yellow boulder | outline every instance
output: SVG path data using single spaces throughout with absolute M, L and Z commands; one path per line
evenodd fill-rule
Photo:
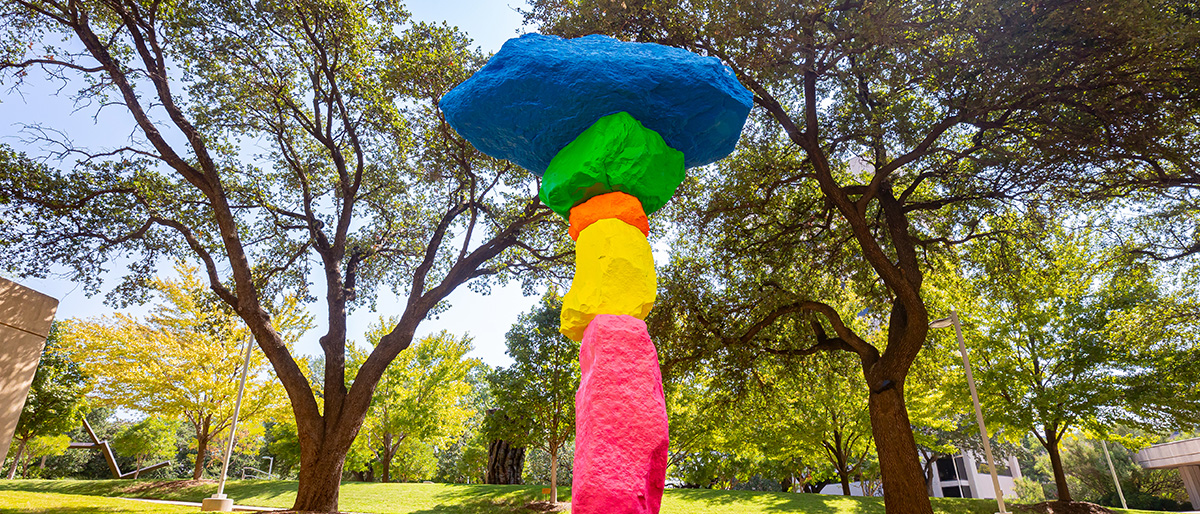
M 577 240 L 575 274 L 571 288 L 563 299 L 560 332 L 574 341 L 580 341 L 588 325 L 595 316 L 601 314 L 630 315 L 644 320 L 653 306 L 656 295 L 656 277 L 650 245 L 641 230 L 619 219 L 607 218 L 594 222 L 581 232 Z

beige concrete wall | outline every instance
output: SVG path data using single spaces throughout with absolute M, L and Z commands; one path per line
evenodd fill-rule
M 57 308 L 58 300 L 0 277 L 0 460 L 6 455 L 15 430 Z
M 1180 467 L 1179 471 L 1181 475 L 1193 509 L 1200 509 L 1200 465 L 1190 465 Z

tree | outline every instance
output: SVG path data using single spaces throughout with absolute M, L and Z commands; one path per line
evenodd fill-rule
M 787 433 L 795 443 L 807 450 L 810 461 L 823 457 L 833 469 L 841 483 L 843 495 L 850 496 L 850 479 L 862 473 L 873 456 L 869 417 L 863 389 L 852 373 L 856 370 L 841 361 L 840 356 L 829 356 L 827 362 L 813 366 L 805 373 L 781 377 L 788 390 L 796 393 L 778 395 L 791 406 L 785 412 L 805 414 L 807 419 L 803 421 L 793 419 L 779 420 L 777 415 L 772 421 L 782 422 L 776 433 Z
M 281 477 L 287 477 L 300 462 L 300 450 L 299 437 L 296 431 L 296 426 L 292 420 L 280 422 L 269 422 L 266 426 L 265 451 L 274 457 L 274 465 L 276 473 Z
M 106 406 L 136 410 L 150 415 L 170 417 L 183 416 L 193 428 L 197 449 L 192 478 L 198 481 L 203 475 L 211 443 L 228 429 L 231 422 L 249 333 L 240 319 L 216 298 L 191 267 L 178 266 L 178 279 L 155 278 L 151 281 L 161 300 L 144 321 L 123 314 L 91 320 L 73 320 L 63 337 L 72 354 L 96 378 L 91 396 Z M 282 392 L 261 352 L 252 352 L 240 422 L 251 422 L 277 409 Z M 312 326 L 311 317 L 304 312 L 294 297 L 285 297 L 280 305 L 271 308 L 273 328 L 286 345 L 290 345 Z
M 1161 430 L 1192 426 L 1200 420 L 1200 397 L 1195 393 L 1200 375 L 1189 361 L 1200 349 L 1195 342 L 1196 318 L 1181 312 L 1198 312 L 1197 305 L 1163 290 L 1152 267 L 1113 248 L 1106 249 L 1086 217 L 1034 211 L 993 217 L 985 221 L 997 235 L 970 245 L 966 266 L 973 302 L 969 324 L 974 326 L 975 359 L 985 412 L 996 426 L 1015 436 L 1030 430 L 1048 453 L 1059 501 L 1072 501 L 1060 448 L 1064 437 L 1081 428 L 1107 434 L 1109 427 L 1120 425 Z
M 464 399 L 470 415 L 465 424 L 467 429 L 450 445 L 439 448 L 437 480 L 453 483 L 486 483 L 488 459 L 488 438 L 484 430 L 484 426 L 492 400 L 487 377 L 492 371 L 488 366 L 477 366 L 469 372 L 466 379 L 471 388 L 470 392 Z
M 819 320 L 812 349 L 851 352 L 861 361 L 888 512 L 931 512 L 905 402 L 906 378 L 928 334 L 929 308 L 925 300 L 926 252 L 980 236 L 974 214 L 1001 201 L 1017 201 L 1050 183 L 1078 188 L 1076 179 L 1110 167 L 1148 169 L 1146 162 L 1190 144 L 1161 136 L 1175 131 L 1156 120 L 1187 116 L 1200 89 L 1179 87 L 1194 80 L 1198 28 L 1189 6 L 1172 0 L 1125 2 L 1119 7 L 1101 2 L 1029 3 L 1005 0 L 968 3 L 891 0 L 876 2 L 804 2 L 705 1 L 680 3 L 537 0 L 525 14 L 545 32 L 571 37 L 595 33 L 680 47 L 721 59 L 754 94 L 756 107 L 737 155 L 698 175 L 699 200 L 673 212 L 685 225 L 678 241 L 687 246 L 718 245 L 715 255 L 700 262 L 745 263 L 753 252 L 783 253 L 779 247 L 798 240 L 788 259 L 772 259 L 760 268 L 741 267 L 759 278 L 721 287 L 742 287 L 751 309 L 735 313 L 741 326 L 754 328 L 800 316 Z M 856 276 L 883 308 L 872 314 L 885 329 L 872 341 L 847 326 L 846 315 L 863 309 L 840 310 L 792 271 L 836 255 L 834 273 L 840 279 Z M 1078 133 L 1106 135 L 1091 145 L 1076 145 Z M 757 328 L 730 339 L 730 345 L 755 338 Z
M 461 284 L 479 288 L 549 262 L 563 265 L 570 254 L 559 222 L 538 202 L 534 177 L 519 168 L 483 156 L 449 129 L 436 106 L 440 97 L 482 64 L 483 58 L 464 35 L 445 25 L 412 23 L 398 3 L 355 0 L 306 0 L 278 3 L 225 0 L 156 3 L 116 0 L 84 3 L 47 0 L 17 0 L 0 6 L 4 42 L 37 41 L 34 47 L 6 43 L 0 46 L 0 71 L 20 89 L 40 71 L 80 81 L 80 102 L 119 106 L 136 124 L 132 142 L 122 135 L 107 148 L 77 148 L 66 141 L 66 155 L 80 158 L 72 168 L 53 170 L 6 151 L 0 189 L 5 224 L 0 229 L 3 268 L 21 276 L 42 276 L 54 265 L 65 265 L 89 291 L 97 291 L 104 264 L 119 256 L 133 260 L 111 299 L 135 301 L 160 258 L 180 258 L 200 265 L 213 292 L 247 324 L 286 390 L 297 425 L 302 456 L 295 510 L 335 511 L 344 459 L 364 421 L 374 391 L 390 362 L 413 342 L 418 326 Z M 287 294 L 321 302 L 326 333 L 319 339 L 325 361 L 321 402 L 273 321 L 269 306 Z M 356 307 L 373 306 L 381 288 L 399 294 L 397 322 L 380 340 L 351 382 L 346 381 L 347 314 Z
M 496 405 L 504 416 L 521 420 L 521 430 L 499 435 L 522 446 L 537 446 L 549 455 L 550 501 L 557 503 L 559 455 L 564 445 L 575 436 L 575 392 L 579 384 L 579 344 L 563 336 L 558 329 L 563 300 L 552 288 L 531 312 L 523 314 L 506 335 L 507 354 L 515 360 L 509 367 L 496 370 L 489 378 Z
M 80 367 L 62 348 L 64 325 L 61 321 L 52 324 L 36 371 L 14 432 L 14 439 L 19 443 L 7 479 L 14 479 L 18 465 L 23 462 L 27 445 L 39 437 L 59 435 L 69 430 L 82 418 L 86 404 L 84 395 L 87 389 L 87 379 Z
M 133 478 L 137 479 L 144 461 L 159 458 L 171 458 L 175 452 L 175 430 L 169 423 L 157 416 L 152 416 L 127 427 L 112 442 L 113 451 L 119 454 L 132 455 L 136 460 L 136 472 Z
M 478 359 L 465 357 L 472 348 L 470 337 L 455 337 L 445 331 L 418 339 L 410 349 L 390 364 L 378 386 L 363 435 L 377 452 L 383 482 L 392 482 L 392 465 L 399 455 L 405 463 L 404 455 L 425 457 L 436 446 L 446 446 L 464 431 L 466 421 L 470 414 L 466 398 L 472 389 L 466 378 L 472 370 L 482 365 Z M 368 330 L 367 339 L 374 347 L 396 321 L 382 319 Z M 357 368 L 367 357 L 364 352 L 352 350 L 350 368 Z M 412 471 L 401 475 L 412 479 L 418 469 L 426 469 L 424 465 L 406 468 Z
M 38 468 L 40 473 L 46 469 L 46 458 L 63 455 L 68 448 L 71 441 L 69 436 L 65 434 L 59 434 L 51 436 L 47 435 L 40 436 L 30 441 L 27 450 L 31 458 L 40 460 Z

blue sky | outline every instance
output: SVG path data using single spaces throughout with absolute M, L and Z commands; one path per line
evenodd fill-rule
M 44 155 L 47 150 L 31 140 L 29 132 L 22 132 L 20 123 L 39 123 L 48 128 L 64 132 L 78 145 L 100 147 L 118 146 L 132 132 L 133 126 L 127 115 L 117 108 L 104 109 L 97 114 L 95 107 L 75 108 L 69 96 L 76 88 L 69 87 L 59 90 L 57 85 L 34 78 L 18 93 L 6 88 L 0 92 L 0 141 L 33 155 Z M 529 310 L 539 297 L 523 297 L 518 283 L 496 288 L 487 297 L 461 287 L 449 297 L 451 308 L 421 325 L 418 336 L 444 329 L 457 334 L 469 333 L 474 339 L 475 351 L 471 354 L 491 365 L 506 365 L 512 361 L 504 352 L 504 335 L 520 313 Z M 508 39 L 528 30 L 521 25 L 521 16 L 514 10 L 524 3 L 481 0 L 420 0 L 406 4 L 414 20 L 438 22 L 444 21 L 464 31 L 486 52 L 496 51 Z M 80 286 L 65 279 L 22 279 L 6 276 L 12 280 L 60 299 L 58 318 L 90 317 L 112 313 L 113 309 L 103 304 L 103 294 L 88 298 Z M 381 315 L 399 314 L 403 307 L 389 295 L 381 295 L 378 313 L 359 309 L 349 319 L 350 338 L 360 342 L 367 326 Z M 316 354 L 320 352 L 317 339 L 324 331 L 322 306 L 314 303 L 312 312 L 320 325 L 299 343 L 297 349 L 299 353 Z M 115 285 L 117 274 L 111 274 L 109 283 Z M 143 307 L 128 310 L 135 313 L 146 312 Z M 112 265 L 110 269 L 122 270 L 121 265 Z

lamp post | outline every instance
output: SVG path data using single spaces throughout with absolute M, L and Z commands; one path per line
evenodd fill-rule
M 235 438 L 238 419 L 246 381 L 254 338 L 251 334 L 247 340 L 245 357 L 235 404 L 235 409 L 230 428 L 230 436 L 224 461 L 222 465 L 222 472 L 217 493 L 210 498 L 202 499 L 202 511 L 213 511 L 228 512 L 232 511 L 233 502 L 224 495 L 224 489 L 227 477 L 227 473 Z
M 1116 488 L 1124 510 L 1128 508 L 1117 474 L 1113 465 L 1107 445 L 1106 440 L 1101 440 L 1106 459 Z
M 954 326 L 964 365 L 966 377 L 971 394 L 986 457 L 1000 514 L 1006 512 L 1002 491 L 1000 486 L 988 435 L 975 384 L 966 346 L 962 334 L 961 327 L 957 311 L 952 309 L 949 317 L 936 320 L 929 324 L 931 328 L 944 328 L 952 325 Z

